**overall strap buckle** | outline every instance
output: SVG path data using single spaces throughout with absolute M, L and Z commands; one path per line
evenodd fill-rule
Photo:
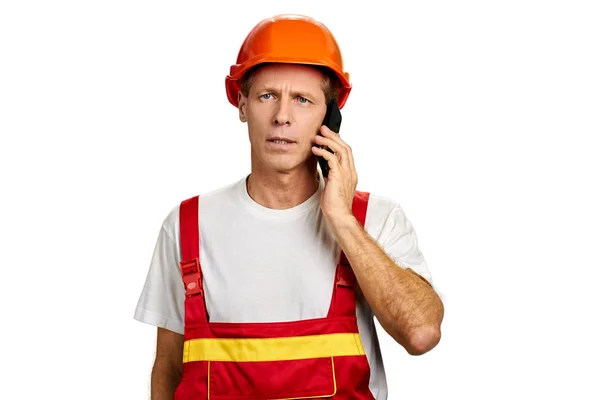
M 195 258 L 188 261 L 181 261 L 180 264 L 184 285 L 186 293 L 185 292 L 186 297 L 194 295 L 203 295 L 202 284 L 202 278 L 201 276 L 199 258 Z
M 354 288 L 355 284 L 355 279 L 356 279 L 351 266 L 344 253 L 342 252 L 340 259 L 339 265 L 337 269 L 336 285 L 348 288 Z

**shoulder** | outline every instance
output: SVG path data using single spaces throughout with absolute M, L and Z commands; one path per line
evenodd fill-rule
M 405 213 L 399 201 L 386 197 L 375 195 L 370 195 L 366 222 L 365 223 L 365 231 L 377 241 L 392 260 L 401 266 L 410 268 L 431 283 L 431 278 L 426 261 L 420 249 L 415 228 Z
M 166 216 L 163 221 L 162 226 L 163 231 L 176 243 L 178 243 L 179 237 L 179 231 L 180 211 L 182 203 L 198 197 L 199 208 L 201 212 L 210 213 L 222 205 L 235 201 L 239 188 L 245 178 L 220 187 L 196 194 L 187 198 L 183 198 L 168 211 Z
M 369 193 L 369 211 L 372 212 L 381 213 L 390 212 L 396 208 L 401 208 L 399 201 L 391 198 L 379 195 L 375 193 Z
M 399 224 L 403 225 L 410 224 L 399 201 L 394 199 L 376 194 L 370 193 L 365 224 L 365 228 L 373 237 L 380 237 L 385 226 L 391 223 L 395 225 Z

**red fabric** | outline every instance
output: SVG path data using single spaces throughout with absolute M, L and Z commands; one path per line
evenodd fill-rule
M 261 362 L 240 362 L 194 361 L 184 363 L 182 380 L 175 393 L 174 400 L 210 399 L 215 400 L 247 400 L 298 399 L 309 397 L 324 397 L 342 400 L 350 399 L 365 400 L 374 400 L 369 388 L 370 369 L 365 355 L 357 356 L 341 356 L 331 357 L 310 359 Z M 355 278 L 347 259 L 342 252 L 336 271 L 329 313 L 326 317 L 299 321 L 264 323 L 229 323 L 208 321 L 203 290 L 186 294 L 185 305 L 185 340 L 200 338 L 273 338 L 338 333 L 358 333 L 355 309 Z M 190 260 L 199 258 L 200 238 L 198 227 L 198 196 L 181 202 L 180 215 L 182 257 L 182 268 Z M 356 191 L 353 204 L 353 213 L 363 227 L 365 222 L 369 193 Z M 195 276 L 201 281 L 201 270 Z
M 334 373 L 331 358 L 319 358 L 292 361 L 256 362 L 210 362 L 210 399 L 234 400 L 246 397 L 251 393 L 254 398 L 276 399 L 289 398 L 290 393 L 297 397 L 310 397 L 326 395 L 330 395 L 335 392 Z
M 199 291 L 190 295 L 186 286 L 185 326 L 192 325 L 199 323 L 205 323 L 208 321 L 204 297 L 202 290 L 202 277 L 201 268 L 199 263 L 200 255 L 200 240 L 198 219 L 199 203 L 199 195 L 181 202 L 179 214 L 180 230 L 181 254 L 182 259 L 180 265 L 182 269 L 184 287 L 190 280 L 185 274 L 185 266 L 189 263 L 193 261 L 199 266 L 197 273 L 190 274 L 198 284 Z
M 179 209 L 180 228 L 181 256 L 182 260 L 191 260 L 199 257 L 199 249 L 200 241 L 198 220 L 199 202 L 199 196 L 195 196 L 182 202 Z
M 298 336 L 305 336 L 323 334 L 346 333 L 356 333 L 358 329 L 356 321 L 351 318 L 345 317 L 330 317 L 297 321 L 261 323 L 235 323 L 215 322 L 200 324 L 196 324 L 185 328 L 185 340 L 197 338 L 234 338 L 238 337 L 253 338 L 272 338 Z
M 355 316 L 355 277 L 351 267 L 346 257 L 342 251 L 340 258 L 335 277 L 334 289 L 331 304 L 328 315 L 330 317 Z M 354 196 L 352 210 L 355 217 L 363 228 L 365 223 L 369 197 L 369 192 L 364 192 L 356 191 Z
M 309 387 L 313 394 L 320 390 L 320 394 L 326 396 L 332 393 L 328 384 L 331 370 L 331 358 L 322 358 L 313 364 L 313 359 L 309 360 L 282 361 L 254 363 L 236 363 L 210 362 L 210 399 L 227 400 L 255 399 L 266 400 L 310 397 L 309 392 L 301 392 Z M 334 357 L 336 384 L 336 395 L 328 398 L 339 400 L 375 400 L 369 389 L 369 366 L 365 355 L 358 357 Z M 184 363 L 182 379 L 174 394 L 174 400 L 189 400 L 208 399 L 208 361 Z M 248 368 L 254 367 L 254 371 L 247 373 Z M 286 393 L 282 393 L 285 386 Z M 296 384 L 301 382 L 303 386 Z

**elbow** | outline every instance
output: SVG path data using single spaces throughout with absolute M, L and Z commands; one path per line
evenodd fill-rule
M 405 347 L 408 353 L 414 356 L 422 355 L 433 349 L 441 340 L 441 331 L 439 326 L 433 325 L 428 325 L 416 329 L 407 339 L 407 344 Z

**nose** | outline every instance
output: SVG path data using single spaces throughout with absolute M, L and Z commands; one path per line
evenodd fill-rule
M 278 107 L 275 114 L 274 119 L 274 125 L 291 125 L 290 107 L 287 101 L 278 101 Z

